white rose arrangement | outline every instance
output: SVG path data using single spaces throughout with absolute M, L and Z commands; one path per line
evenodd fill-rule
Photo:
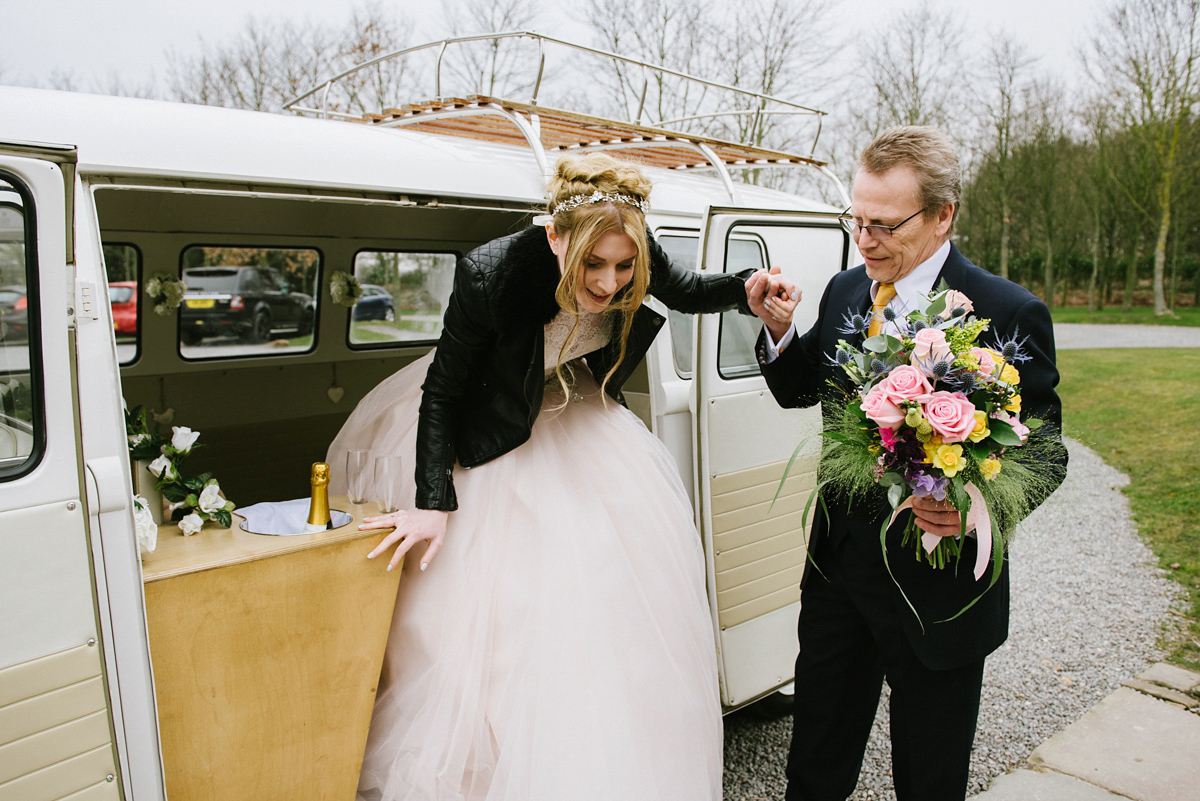
M 330 277 L 330 292 L 332 300 L 336 303 L 348 307 L 353 307 L 361 296 L 363 292 L 362 286 L 354 275 L 341 271 L 334 271 Z
M 167 273 L 160 273 L 147 280 L 145 287 L 145 293 L 151 298 L 153 309 L 157 315 L 166 316 L 177 310 L 183 299 L 186 287 L 183 281 Z
M 146 468 L 157 478 L 155 486 L 169 503 L 172 519 L 176 521 L 184 535 L 195 534 L 210 520 L 228 528 L 232 523 L 231 512 L 237 505 L 221 496 L 220 483 L 208 473 L 188 477 L 182 470 L 182 461 L 199 446 L 200 432 L 185 426 L 174 426 L 169 440 L 158 431 L 157 424 L 150 425 L 147 411 L 139 406 L 126 414 L 127 435 L 131 456 L 137 460 L 151 460 Z

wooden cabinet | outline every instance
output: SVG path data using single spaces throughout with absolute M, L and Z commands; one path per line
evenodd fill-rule
M 206 529 L 184 538 L 173 525 L 160 526 L 156 551 L 144 557 L 143 570 L 148 625 L 167 791 L 170 801 L 203 801 L 324 799 L 353 800 L 401 571 L 386 572 L 383 559 L 369 560 L 365 556 L 383 535 L 357 531 L 362 518 L 377 513 L 375 504 L 350 505 L 344 497 L 332 497 L 331 507 L 353 513 L 353 522 L 332 531 L 288 537 L 256 535 L 235 529 Z

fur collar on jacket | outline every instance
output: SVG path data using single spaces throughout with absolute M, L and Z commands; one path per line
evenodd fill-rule
M 560 278 L 556 256 L 550 248 L 544 228 L 535 226 L 483 246 L 476 253 L 486 250 L 488 259 L 494 264 L 493 282 L 496 324 L 505 330 L 512 330 L 543 326 L 551 321 L 560 309 L 554 295 Z

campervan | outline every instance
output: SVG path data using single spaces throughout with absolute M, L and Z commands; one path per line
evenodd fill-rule
M 706 274 L 778 265 L 805 293 L 796 321 L 803 331 L 830 276 L 849 265 L 852 245 L 836 219 L 841 207 L 738 181 L 740 169 L 777 164 L 824 170 L 815 159 L 649 125 L 473 96 L 407 106 L 349 121 L 300 102 L 288 115 L 0 86 L 0 384 L 0 708 L 0 799 L 277 798 L 351 797 L 390 609 L 371 617 L 333 599 L 333 590 L 358 588 L 334 562 L 343 550 L 363 577 L 384 567 L 362 558 L 376 540 L 337 530 L 281 539 L 208 525 L 189 538 L 166 515 L 153 552 L 138 553 L 126 410 L 142 407 L 164 431 L 185 426 L 201 434 L 188 468 L 217 476 L 225 496 L 240 505 L 307 497 L 310 471 L 359 399 L 382 379 L 431 350 L 437 339 L 457 257 L 481 244 L 529 225 L 543 201 L 546 172 L 558 155 L 607 149 L 641 162 L 654 183 L 649 227 L 675 263 Z M 814 484 L 818 412 L 779 409 L 766 387 L 753 351 L 758 324 L 734 312 L 696 317 L 673 314 L 623 393 L 630 408 L 667 447 L 691 496 L 704 552 L 722 704 L 730 711 L 769 696 L 792 681 L 800 578 L 806 553 L 801 521 Z M 333 608 L 351 634 L 380 644 L 348 668 L 340 642 L 300 652 L 337 625 L 302 628 Z M 332 757 L 323 734 L 329 706 L 358 708 L 346 757 Z M 360 310 L 336 301 L 330 282 L 352 278 L 372 289 Z M 117 321 L 109 303 L 111 287 L 132 288 L 138 302 Z M 179 307 L 146 292 L 155 280 L 184 283 Z M 314 790 L 319 774 L 350 775 L 349 795 Z M 241 692 L 238 677 L 267 674 L 270 689 Z M 213 740 L 236 744 L 234 756 L 205 757 Z M 218 790 L 233 775 L 244 776 L 241 791 Z M 352 668 L 367 676 L 361 685 L 346 684 Z M 310 664 L 333 659 L 323 673 Z

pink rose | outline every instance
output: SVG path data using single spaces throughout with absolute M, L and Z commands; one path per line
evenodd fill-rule
M 965 441 L 975 428 L 975 407 L 963 393 L 938 391 L 931 394 L 923 404 L 923 414 L 932 427 L 942 438 L 943 442 L 947 444 Z
M 892 402 L 878 385 L 863 397 L 861 407 L 867 418 L 873 421 L 881 428 L 897 429 L 905 418 L 905 411 Z
M 914 338 L 914 345 L 910 361 L 915 366 L 922 370 L 926 375 L 932 375 L 932 366 L 939 362 L 952 359 L 952 354 L 943 331 L 933 328 L 925 328 L 918 332 Z
M 962 308 L 967 313 L 974 311 L 973 302 L 963 293 L 957 290 L 952 289 L 947 292 L 945 297 L 946 301 L 946 309 L 947 317 L 949 312 L 956 308 Z
M 932 392 L 932 388 L 924 374 L 915 367 L 908 365 L 901 365 L 894 368 L 877 386 L 894 403 L 898 404 L 903 401 L 912 400 Z
M 1015 415 L 1011 415 L 1003 411 L 998 410 L 992 413 L 991 417 L 997 420 L 1007 423 L 1012 426 L 1014 432 L 1022 442 L 1026 441 L 1030 433 L 1030 428 L 1020 421 L 1019 417 Z
M 978 361 L 980 373 L 990 376 L 995 369 L 996 363 L 991 351 L 983 348 L 973 347 L 970 351 L 970 355 Z

